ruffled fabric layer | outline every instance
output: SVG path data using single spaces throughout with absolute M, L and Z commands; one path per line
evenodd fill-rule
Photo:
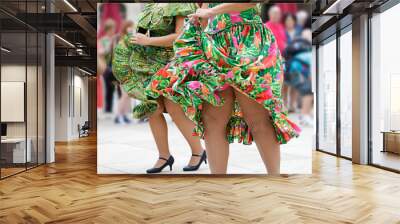
M 230 86 L 262 105 L 270 114 L 278 141 L 283 144 L 287 142 L 292 138 L 297 136 L 300 131 L 297 125 L 289 120 L 282 104 L 281 95 L 281 87 L 283 79 L 283 71 L 282 60 L 274 38 L 270 31 L 260 23 L 237 23 L 213 34 L 203 32 L 198 22 L 191 20 L 186 22 L 184 32 L 174 43 L 175 57 L 169 64 L 154 75 L 146 91 L 147 96 L 156 97 L 162 95 L 181 105 L 186 114 L 196 125 L 194 134 L 203 137 L 204 131 L 201 115 L 203 102 L 207 102 L 215 106 L 223 106 L 224 100 L 219 95 L 220 91 Z M 246 144 L 252 144 L 251 132 L 243 118 L 239 105 L 235 103 L 231 119 L 227 127 L 227 138 L 229 142 L 237 141 Z
M 156 100 L 150 98 L 144 94 L 144 90 L 146 86 L 149 82 L 151 77 L 148 74 L 149 71 L 137 71 L 134 73 L 131 67 L 131 57 L 134 51 L 134 46 L 128 46 L 128 38 L 126 35 L 116 46 L 114 50 L 113 65 L 113 73 L 115 77 L 119 82 L 124 91 L 131 97 L 137 99 L 141 101 L 138 105 L 133 108 L 133 117 L 138 119 L 142 119 L 147 117 L 157 110 L 158 104 Z M 162 65 L 158 66 L 162 68 Z
M 174 25 L 175 20 L 174 17 L 179 16 L 186 16 L 195 12 L 197 8 L 196 3 L 146 3 L 142 11 L 139 15 L 138 26 L 147 29 L 158 32 L 162 35 L 166 35 L 170 33 L 174 32 L 175 24 Z
M 148 97 L 144 92 L 146 87 L 149 85 L 151 78 L 157 71 L 165 66 L 174 55 L 172 47 L 143 46 L 130 44 L 128 34 L 117 44 L 114 50 L 113 65 L 113 71 L 116 78 L 120 83 L 124 90 L 132 97 L 141 101 L 140 104 L 133 108 L 133 117 L 140 119 L 148 117 L 157 110 L 158 104 L 155 98 Z M 192 3 L 147 3 L 140 14 L 137 26 L 151 31 L 151 35 L 160 36 L 168 35 L 175 32 L 175 16 L 185 16 L 196 11 L 196 4 Z

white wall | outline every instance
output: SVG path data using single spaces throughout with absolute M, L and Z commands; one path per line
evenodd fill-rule
M 67 67 L 56 67 L 55 70 L 55 141 L 68 141 L 68 124 L 69 110 L 68 112 L 69 102 L 68 104 L 69 98 L 68 94 L 69 92 L 69 80 L 68 71 L 69 71 Z
M 45 95 L 44 84 L 44 75 L 40 66 L 34 66 L 22 64 L 3 64 L 1 67 L 1 82 L 23 82 L 26 86 L 26 107 L 25 104 L 24 96 L 21 97 L 23 101 L 21 106 L 17 108 L 8 107 L 3 105 L 1 108 L 2 112 L 11 113 L 21 113 L 22 121 L 18 122 L 7 122 L 7 137 L 12 138 L 24 138 L 26 135 L 31 145 L 29 147 L 32 151 L 32 161 L 36 162 L 36 158 L 38 158 L 40 163 L 44 163 L 45 155 L 45 141 L 44 137 L 45 133 L 44 106 Z M 11 94 L 3 92 L 6 89 L 2 89 L 2 98 L 12 98 L 3 94 Z M 25 90 L 24 88 L 17 90 L 20 92 L 13 94 L 24 94 Z M 26 111 L 26 121 L 24 115 Z
M 25 65 L 2 65 L 1 68 L 2 72 L 1 73 L 1 77 L 2 81 L 20 81 L 25 82 L 25 73 L 26 75 L 25 69 L 26 69 Z
M 86 77 L 81 76 L 82 73 L 77 74 L 75 73 L 79 70 L 75 70 L 73 85 L 74 87 L 73 96 L 71 96 L 74 101 L 71 105 L 74 105 L 72 109 L 72 116 L 71 125 L 72 129 L 70 134 L 75 138 L 79 137 L 78 129 L 77 128 L 78 124 L 83 125 L 85 121 L 88 121 L 88 78 Z
M 2 65 L 1 68 L 1 81 L 14 81 L 25 82 L 25 73 L 26 75 L 25 69 L 26 69 L 25 65 L 20 65 L 17 64 L 13 65 Z M 7 136 L 10 137 L 25 137 L 25 122 L 10 122 L 12 123 L 7 123 Z M 1 108 L 1 110 L 7 109 L 5 108 Z
M 68 141 L 76 139 L 79 137 L 78 128 L 78 124 L 83 125 L 88 119 L 88 78 L 82 75 L 84 74 L 75 68 L 67 67 L 56 67 L 55 110 L 55 118 L 56 120 L 55 125 L 56 129 L 55 138 L 56 141 Z
M 2 65 L 1 68 L 1 81 L 4 82 L 15 82 L 13 81 L 22 82 L 26 82 L 25 78 L 26 74 L 26 69 L 25 64 L 23 65 L 13 64 L 9 64 L 7 65 Z M 26 126 L 25 122 L 7 122 L 7 133 L 8 137 L 25 137 L 25 126 Z M 28 66 L 28 70 L 30 70 L 33 68 Z M 1 110 L 7 110 L 7 108 L 1 108 Z M 28 98 L 30 94 L 28 92 Z
M 24 101 L 25 103 L 25 82 L 7 82 L 1 81 L 1 108 L 5 108 L 1 110 L 1 122 L 25 122 L 24 114 L 25 109 Z M 35 107 L 36 109 L 36 104 Z

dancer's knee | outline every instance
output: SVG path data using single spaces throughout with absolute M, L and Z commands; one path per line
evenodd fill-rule
M 227 116 L 223 116 L 222 114 L 212 113 L 203 113 L 202 119 L 204 124 L 205 129 L 210 132 L 225 130 L 226 130 L 226 126 L 229 120 L 229 117 Z
M 245 119 L 250 129 L 252 134 L 256 136 L 259 135 L 266 135 L 271 134 L 271 133 L 273 130 L 270 119 L 267 118 L 267 120 L 264 116 L 260 116 L 258 117 L 250 117 Z

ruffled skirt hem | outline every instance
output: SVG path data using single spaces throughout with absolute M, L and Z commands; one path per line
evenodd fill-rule
M 115 77 L 118 81 L 125 92 L 131 97 L 137 99 L 142 102 L 136 106 L 132 110 L 133 114 L 133 118 L 139 119 L 143 119 L 148 117 L 156 111 L 158 107 L 158 104 L 156 100 L 149 99 L 144 93 L 144 88 L 141 87 L 142 83 L 138 83 L 139 81 L 133 79 L 133 73 L 131 67 L 131 63 L 130 59 L 134 50 L 133 47 L 128 45 L 128 36 L 125 36 L 117 45 L 114 50 L 113 65 L 113 73 Z
M 222 67 L 226 64 L 233 63 L 229 57 L 226 61 L 213 61 L 214 55 L 210 55 L 209 47 L 214 47 L 213 43 L 204 45 L 204 42 L 213 41 L 216 35 L 222 35 L 225 39 L 233 35 L 240 26 L 245 26 L 245 29 L 252 29 L 252 26 L 264 26 L 261 24 L 255 24 L 237 25 L 216 34 L 208 34 L 203 32 L 198 22 L 194 21 L 186 21 L 184 31 L 176 41 L 174 46 L 175 52 L 175 57 L 168 65 L 156 73 L 146 91 L 146 94 L 155 98 L 161 95 L 181 105 L 187 117 L 196 124 L 193 135 L 204 137 L 204 129 L 201 117 L 202 107 L 203 102 L 207 102 L 215 106 L 223 106 L 224 100 L 219 96 L 219 92 L 229 86 L 239 91 L 262 105 L 269 112 L 278 142 L 282 144 L 287 143 L 290 139 L 299 135 L 300 130 L 297 125 L 288 119 L 286 112 L 282 112 L 283 108 L 280 97 L 274 96 L 273 94 L 260 101 L 260 96 L 254 96 L 243 90 L 243 83 L 248 81 L 240 78 L 241 68 L 235 65 L 227 68 Z M 227 126 L 227 140 L 231 143 L 235 141 L 245 144 L 251 144 L 252 140 L 251 131 L 241 115 L 239 106 L 235 106 L 230 120 Z M 281 66 L 276 64 L 276 60 L 272 59 L 264 66 Z M 218 53 L 225 53 L 223 49 L 219 49 Z M 258 30 L 263 28 L 257 27 Z

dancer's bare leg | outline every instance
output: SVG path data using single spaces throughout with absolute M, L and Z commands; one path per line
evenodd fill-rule
M 280 174 L 280 145 L 277 140 L 276 136 L 269 113 L 263 106 L 239 92 L 235 90 L 235 96 L 238 101 L 240 106 L 243 113 L 244 118 L 249 127 L 265 166 L 267 170 L 269 175 L 276 175 Z
M 122 105 L 121 112 L 121 113 L 125 115 L 129 113 L 131 110 L 131 99 L 127 93 L 123 90 L 122 91 L 122 95 L 120 100 Z
M 170 155 L 168 141 L 168 129 L 167 124 L 165 118 L 163 114 L 164 109 L 164 105 L 162 100 L 158 100 L 159 106 L 157 110 L 149 117 L 149 122 L 151 130 L 159 152 L 159 156 L 163 158 L 168 159 Z M 158 159 L 154 167 L 161 167 L 165 162 L 165 160 Z
M 284 83 L 282 87 L 282 95 L 283 101 L 285 106 L 289 107 L 289 96 L 288 98 L 289 93 L 289 89 L 288 85 Z
M 313 95 L 306 95 L 302 97 L 302 103 L 301 114 L 304 115 L 310 115 L 310 116 L 312 115 L 313 101 Z
M 289 88 L 290 96 L 290 103 L 289 110 L 295 112 L 298 107 L 298 98 L 299 94 L 297 90 L 293 87 L 291 87 Z
M 121 85 L 121 96 L 119 100 L 118 105 L 117 115 L 119 116 L 123 116 L 128 114 L 130 110 L 130 101 L 131 99 L 122 87 Z
M 167 110 L 172 119 L 188 143 L 191 149 L 192 153 L 193 154 L 200 155 L 203 153 L 203 149 L 200 142 L 200 138 L 192 135 L 193 130 L 195 125 L 194 124 L 184 113 L 183 109 L 177 104 L 168 99 L 164 98 L 164 103 Z M 191 156 L 190 160 L 189 165 L 197 165 L 201 158 L 202 157 L 195 156 Z
M 204 124 L 205 132 L 205 143 L 208 155 L 208 160 L 210 165 L 210 169 L 212 174 L 226 174 L 227 170 L 228 159 L 229 153 L 229 144 L 226 137 L 226 127 L 231 115 L 234 100 L 234 96 L 233 92 L 231 88 L 230 88 L 220 93 L 220 96 L 225 99 L 224 105 L 220 107 L 215 107 L 210 104 L 206 103 L 203 104 L 204 108 L 203 107 L 202 119 Z

